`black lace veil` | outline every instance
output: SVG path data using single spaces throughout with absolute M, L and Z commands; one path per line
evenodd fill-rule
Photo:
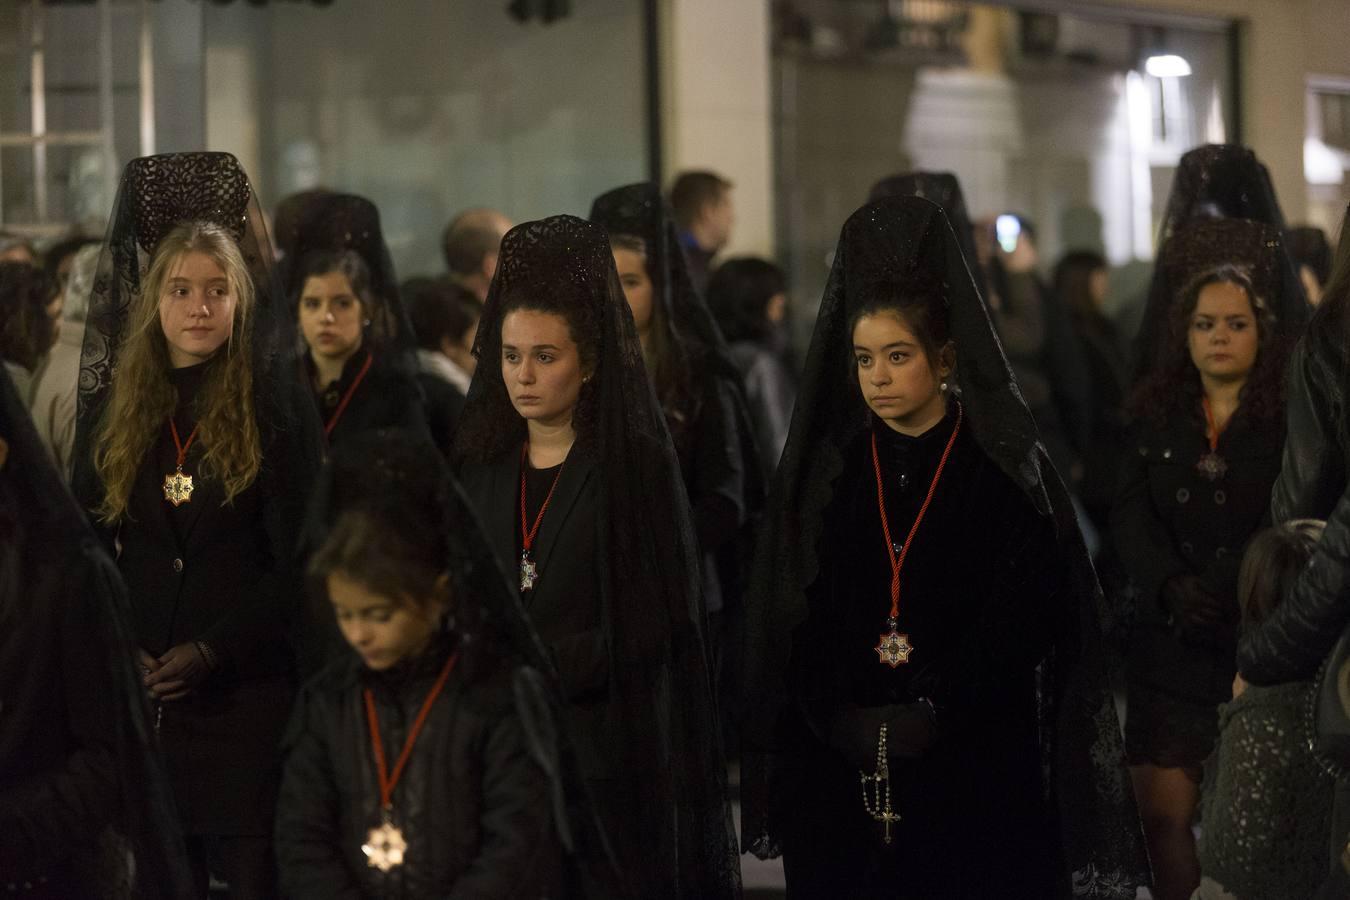
M 633 320 L 616 272 L 607 232 L 601 226 L 568 215 L 517 225 L 503 238 L 497 270 L 479 324 L 474 351 L 480 360 L 456 436 L 454 456 L 459 461 L 490 461 L 505 453 L 517 453 L 526 435 L 525 423 L 512 407 L 501 373 L 501 328 L 507 299 L 533 293 L 576 308 L 598 350 L 595 369 L 578 402 L 576 452 L 590 454 L 598 463 L 602 626 L 610 656 L 609 721 L 622 723 L 625 733 L 612 736 L 643 760 L 647 796 L 632 798 L 637 810 L 676 809 L 675 821 L 650 821 L 651 857 L 668 871 L 669 897 L 727 898 L 739 894 L 739 863 L 730 820 L 715 706 L 705 652 L 697 549 L 680 473 L 663 415 L 645 370 Z
M 958 177 L 950 172 L 915 171 L 888 176 L 874 184 L 868 196 L 868 202 L 898 197 L 915 196 L 930 200 L 944 211 L 960 245 L 964 257 L 981 296 L 987 296 L 986 282 L 976 249 L 974 227 Z
M 741 557 L 734 561 L 738 570 L 748 565 L 752 554 L 753 536 L 767 493 L 767 476 L 763 469 L 741 375 L 712 312 L 690 275 L 673 215 L 657 183 L 641 182 L 614 189 L 594 199 L 589 219 L 603 226 L 612 235 L 627 234 L 641 239 L 647 247 L 649 272 L 653 273 L 654 296 L 664 307 L 666 321 L 673 327 L 674 339 L 689 342 L 688 362 L 705 375 L 720 379 L 731 388 L 744 484 L 743 505 L 747 526 L 737 547 Z M 726 573 L 737 588 L 743 586 L 744 571 Z
M 159 240 L 180 223 L 205 220 L 227 229 L 235 238 L 253 284 L 255 296 L 251 342 L 254 409 L 262 445 L 264 474 L 288 488 L 271 497 L 288 533 L 299 535 L 310 487 L 323 455 L 323 440 L 318 418 L 294 361 L 295 320 L 280 285 L 262 211 L 248 179 L 237 160 L 226 152 L 168 154 L 134 159 L 124 169 L 90 299 L 81 360 L 72 487 L 83 508 L 94 509 L 101 503 L 103 490 L 93 464 L 93 449 L 132 306 Z M 279 548 L 282 566 L 299 571 L 294 546 Z M 307 625 L 295 619 L 291 626 L 297 647 L 310 639 Z
M 787 444 L 775 480 L 748 603 L 747 676 L 742 781 L 744 842 L 750 851 L 767 858 L 780 849 L 767 783 L 769 763 L 784 737 L 777 727 L 791 702 L 788 670 L 793 631 L 808 618 L 808 589 L 819 573 L 816 550 L 835 479 L 844 471 L 843 451 L 868 425 L 867 409 L 847 364 L 849 312 L 868 299 L 874 286 L 920 279 L 944 285 L 968 423 L 982 451 L 1024 491 L 1037 510 L 1053 519 L 1068 567 L 1064 601 L 1057 612 L 1053 648 L 1038 677 L 1044 765 L 1066 865 L 1076 885 L 1076 896 L 1132 898 L 1148 872 L 1115 711 L 1103 670 L 1099 626 L 1104 603 L 1065 487 L 1052 467 L 1002 351 L 986 307 L 972 279 L 957 236 L 941 208 L 924 198 L 906 197 L 873 201 L 853 214 L 844 226 L 819 311 Z
M 115 565 L 101 545 L 51 461 L 6 373 L 0 368 L 0 571 L 0 683 L 3 687 L 5 724 L 0 731 L 0 761 L 21 760 L 36 718 L 79 716 L 72 750 L 59 783 L 36 784 L 10 769 L 0 781 L 0 820 L 6 827 L 0 850 L 0 882 L 12 883 L 46 871 L 99 889 L 87 896 L 173 900 L 189 895 L 187 864 L 178 822 L 156 746 L 146 694 L 134 665 L 136 650 L 126 592 Z M 64 654 L 78 655 L 78 665 L 63 663 Z
M 256 413 L 267 465 L 302 477 L 291 497 L 284 498 L 293 522 L 302 519 L 305 490 L 322 454 L 313 407 L 299 402 L 303 390 L 293 366 L 288 364 L 295 342 L 295 320 L 279 284 L 263 213 L 244 170 L 231 154 L 218 152 L 168 154 L 134 159 L 124 168 L 90 299 L 80 368 L 73 486 L 85 508 L 95 508 L 102 497 L 92 463 L 93 444 L 112 381 L 133 302 L 159 241 L 177 225 L 191 221 L 208 221 L 227 229 L 236 240 L 253 283 L 255 295 L 251 351 Z M 274 440 L 286 434 L 293 439 Z
M 1285 222 L 1268 171 L 1251 150 L 1239 145 L 1205 145 L 1185 153 L 1178 166 L 1157 241 L 1159 259 L 1166 255 L 1169 242 L 1193 222 L 1219 218 L 1253 220 L 1283 233 Z M 1151 283 L 1147 303 L 1136 341 L 1136 376 L 1142 379 L 1157 366 L 1160 348 L 1164 345 L 1171 309 L 1184 285 L 1171 279 L 1166 266 L 1156 265 Z M 1282 244 L 1278 252 L 1281 306 L 1274 311 L 1281 328 L 1300 334 L 1308 319 L 1309 309 L 1304 289 L 1291 259 Z
M 718 373 L 738 377 L 721 332 L 711 312 L 690 276 L 673 217 L 658 185 L 651 181 L 623 186 L 604 193 L 593 201 L 589 218 L 603 227 L 612 235 L 624 234 L 640 238 L 646 246 L 656 299 L 663 305 L 667 320 L 676 329 L 679 336 L 691 341 L 704 351 Z
M 516 699 L 534 756 L 553 782 L 554 815 L 562 842 L 590 896 L 612 896 L 619 879 L 586 792 L 585 783 L 559 713 L 563 700 L 550 654 L 530 622 L 522 604 L 490 548 L 478 518 L 456 480 L 446 468 L 441 453 L 425 436 L 400 429 L 359 433 L 333 449 L 315 487 L 306 524 L 304 544 L 310 553 L 318 550 L 341 512 L 360 509 L 390 528 L 424 528 L 439 535 L 450 575 L 456 633 L 462 655 L 461 672 L 471 679 L 493 665 L 519 666 L 514 680 Z M 330 609 L 321 612 L 331 619 Z

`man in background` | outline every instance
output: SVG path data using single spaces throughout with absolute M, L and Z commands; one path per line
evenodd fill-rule
M 731 197 L 732 182 L 711 171 L 685 171 L 676 176 L 670 191 L 670 201 L 689 265 L 690 275 L 701 292 L 706 286 L 711 261 L 728 243 L 734 221 L 734 213 Z
M 504 235 L 513 225 L 503 213 L 485 208 L 475 208 L 460 213 L 447 225 L 442 238 L 442 247 L 447 266 L 453 279 L 472 293 L 480 304 L 484 302 L 496 269 L 500 243 Z

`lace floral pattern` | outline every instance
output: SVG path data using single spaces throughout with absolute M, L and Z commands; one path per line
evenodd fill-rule
M 1279 242 L 1285 221 L 1267 171 L 1250 149 L 1236 145 L 1206 145 L 1186 152 L 1178 165 L 1157 243 L 1166 257 L 1166 247 L 1194 221 L 1213 219 L 1233 219 L 1253 221 L 1272 229 L 1257 240 Z M 1159 364 L 1159 348 L 1165 344 L 1170 311 L 1185 283 L 1178 275 L 1179 268 L 1192 274 L 1200 270 L 1192 265 L 1202 257 L 1224 262 L 1240 258 L 1221 243 L 1215 242 L 1174 255 L 1174 263 L 1155 266 L 1146 307 L 1136 344 L 1141 353 L 1138 377 L 1148 374 Z M 1308 318 L 1306 295 L 1288 253 L 1281 247 L 1268 273 L 1256 273 L 1263 283 L 1277 286 L 1266 291 L 1265 298 L 1278 306 L 1272 310 L 1277 325 L 1288 335 L 1300 334 Z M 1246 258 L 1255 259 L 1267 254 L 1248 251 Z
M 1221 707 L 1219 748 L 1206 766 L 1206 788 L 1202 805 L 1202 834 L 1198 853 L 1204 873 L 1224 885 L 1227 891 L 1248 900 L 1314 896 L 1326 873 L 1326 858 L 1334 783 L 1310 751 L 1306 712 L 1313 687 L 1308 681 L 1267 687 L 1249 686 L 1242 696 Z

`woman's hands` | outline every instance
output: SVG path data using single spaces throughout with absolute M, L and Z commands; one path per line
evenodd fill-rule
M 213 655 L 201 642 L 188 641 L 177 645 L 156 659 L 144 651 L 140 651 L 140 664 L 144 682 L 153 701 L 175 701 L 186 697 L 215 670 Z
M 1191 640 L 1200 639 L 1218 629 L 1225 617 L 1222 601 L 1212 595 L 1198 576 L 1185 575 L 1172 577 L 1162 586 L 1161 597 L 1164 607 L 1170 616 L 1172 624 L 1181 638 Z

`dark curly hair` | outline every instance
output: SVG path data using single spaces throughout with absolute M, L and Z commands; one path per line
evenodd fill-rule
M 578 444 L 585 447 L 593 446 L 597 416 L 598 384 L 605 374 L 599 370 L 603 311 L 580 291 L 570 291 L 564 286 L 519 286 L 503 294 L 498 313 L 490 320 L 485 317 L 481 322 L 474 352 L 479 360 L 474 387 L 480 383 L 487 414 L 465 419 L 455 436 L 454 457 L 457 461 L 486 461 L 519 446 L 527 437 L 526 421 L 515 411 L 501 374 L 502 325 L 506 317 L 517 311 L 530 311 L 556 315 L 566 323 L 570 336 L 577 346 L 583 368 L 594 374 L 582 385 L 572 420 Z
M 1225 264 L 1200 272 L 1181 290 L 1180 302 L 1173 304 L 1159 364 L 1135 386 L 1128 403 L 1128 411 L 1137 420 L 1147 420 L 1159 426 L 1179 414 L 1193 416 L 1199 421 L 1202 391 L 1200 376 L 1190 356 L 1188 338 L 1191 321 L 1202 290 L 1211 284 L 1226 283 L 1242 288 L 1251 303 L 1258 332 L 1257 358 L 1241 392 L 1240 402 L 1245 414 L 1257 423 L 1279 422 L 1284 410 L 1284 370 L 1291 349 L 1288 340 L 1278 335 L 1270 305 L 1259 295 L 1247 274 L 1237 266 Z

